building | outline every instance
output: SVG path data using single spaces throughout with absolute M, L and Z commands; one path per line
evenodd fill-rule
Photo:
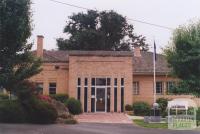
M 134 52 L 120 51 L 53 51 L 49 51 L 43 50 L 43 36 L 38 36 L 37 42 L 37 46 L 36 55 L 42 58 L 43 62 L 42 66 L 43 70 L 42 72 L 32 77 L 30 81 L 36 82 L 38 86 L 42 89 L 43 94 L 47 95 L 52 94 L 67 94 L 71 97 L 73 97 L 81 101 L 84 112 L 123 112 L 125 104 L 131 104 L 137 101 L 145 101 L 152 105 L 153 101 L 153 54 L 150 52 L 141 52 L 139 48 L 135 48 Z M 157 97 L 168 97 L 167 92 L 170 88 L 176 81 L 176 79 L 169 76 L 168 75 L 170 71 L 164 56 L 157 54 L 156 73 L 156 91 Z M 169 96 L 172 98 L 178 96 Z

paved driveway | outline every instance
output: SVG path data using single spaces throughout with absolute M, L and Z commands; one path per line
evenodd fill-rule
M 96 123 L 113 123 L 128 124 L 132 124 L 132 120 L 129 119 L 125 114 L 121 113 L 84 113 L 76 116 L 75 117 L 78 121 L 79 122 Z
M 79 123 L 81 124 L 73 125 L 61 125 L 57 124 L 53 125 L 16 125 L 4 124 L 0 124 L 0 134 L 200 134 L 200 131 L 176 131 L 160 129 L 147 129 L 134 126 L 130 124 L 107 124 L 103 123 L 99 124 L 91 123 Z

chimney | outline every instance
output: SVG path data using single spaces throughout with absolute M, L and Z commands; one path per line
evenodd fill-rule
M 38 35 L 37 38 L 37 56 L 42 58 L 43 56 L 43 42 L 44 36 L 40 35 Z
M 139 46 L 136 46 L 134 49 L 134 56 L 137 57 L 141 57 L 141 51 Z

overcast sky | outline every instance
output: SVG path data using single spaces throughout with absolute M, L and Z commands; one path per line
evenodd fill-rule
M 179 27 L 177 26 L 181 25 L 186 24 L 190 21 L 196 21 L 200 19 L 200 0 L 57 0 L 59 1 L 81 6 L 87 8 L 101 10 L 99 11 L 106 10 L 113 10 L 129 18 L 148 22 L 173 28 Z M 45 39 L 44 46 L 45 49 L 57 49 L 56 42 L 56 38 L 61 37 L 65 37 L 63 33 L 63 29 L 69 16 L 73 13 L 86 12 L 86 10 L 76 8 L 60 4 L 58 4 L 48 0 L 32 0 L 33 2 L 32 8 L 33 12 L 33 23 L 34 27 L 33 34 L 30 40 L 36 42 L 36 35 L 44 35 Z M 158 47 L 157 47 L 161 53 L 161 48 L 167 45 L 172 35 L 172 31 L 167 29 L 160 28 L 132 21 L 129 21 L 129 23 L 133 24 L 135 29 L 135 33 L 139 35 L 141 34 L 146 36 L 148 44 L 152 45 L 154 38 Z M 37 48 L 34 45 L 33 49 Z

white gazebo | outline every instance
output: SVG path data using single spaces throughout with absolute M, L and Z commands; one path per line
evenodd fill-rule
M 198 109 L 197 105 L 193 100 L 186 98 L 178 98 L 171 101 L 168 101 L 168 128 L 171 129 L 192 129 L 196 128 L 196 110 Z

